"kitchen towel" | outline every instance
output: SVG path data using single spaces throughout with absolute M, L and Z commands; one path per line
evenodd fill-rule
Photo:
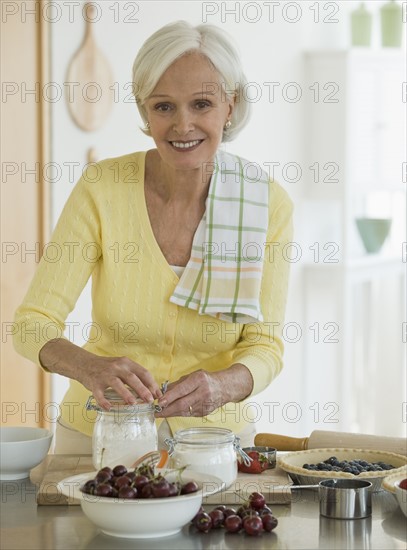
M 238 323 L 261 322 L 263 318 L 260 302 L 260 293 L 265 249 L 269 218 L 269 178 L 267 173 L 257 164 L 223 151 L 218 151 L 214 163 L 204 215 L 194 235 L 191 256 L 185 269 L 170 299 L 172 303 L 198 311 L 199 314 L 212 316 L 228 322 Z

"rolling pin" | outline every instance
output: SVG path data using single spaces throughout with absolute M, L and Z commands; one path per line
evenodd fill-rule
M 276 434 L 260 433 L 255 436 L 254 442 L 256 446 L 264 446 L 273 447 L 280 451 L 297 451 L 320 448 L 350 448 L 391 452 L 407 456 L 407 439 L 395 437 L 381 436 L 341 432 L 316 430 L 312 432 L 309 437 L 297 438 Z

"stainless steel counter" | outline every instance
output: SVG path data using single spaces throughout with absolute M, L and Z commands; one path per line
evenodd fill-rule
M 373 517 L 368 519 L 348 521 L 327 519 L 320 516 L 317 495 L 314 491 L 296 491 L 291 506 L 279 505 L 272 506 L 273 512 L 280 522 L 274 533 L 264 533 L 257 538 L 241 534 L 226 534 L 222 529 L 206 534 L 198 533 L 187 525 L 179 535 L 156 539 L 126 539 L 112 538 L 102 534 L 82 513 L 80 506 L 36 506 L 36 487 L 28 479 L 17 482 L 1 482 L 1 517 L 0 546 L 2 550 L 107 549 L 166 549 L 262 549 L 387 549 L 407 549 L 407 521 L 398 508 L 393 496 L 384 491 L 373 495 Z

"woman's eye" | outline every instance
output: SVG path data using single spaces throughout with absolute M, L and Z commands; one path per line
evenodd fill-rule
M 197 108 L 199 109 L 203 109 L 210 106 L 210 103 L 207 101 L 198 101 L 196 104 Z
M 166 112 L 170 109 L 170 105 L 165 103 L 160 103 L 162 104 L 158 104 L 154 107 L 156 111 L 165 112 Z

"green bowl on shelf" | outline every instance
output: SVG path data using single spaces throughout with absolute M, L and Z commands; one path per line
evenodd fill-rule
M 367 253 L 375 253 L 379 252 L 388 236 L 391 226 L 392 220 L 387 218 L 357 218 L 356 223 L 357 227 Z

